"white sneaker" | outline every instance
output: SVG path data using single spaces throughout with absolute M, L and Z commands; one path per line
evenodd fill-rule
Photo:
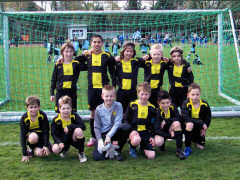
M 81 163 L 83 163 L 87 161 L 87 159 L 84 152 L 80 152 L 82 153 L 78 153 L 79 159 Z
M 62 151 L 60 154 L 61 159 L 62 158 L 65 158 L 67 155 L 68 151 Z

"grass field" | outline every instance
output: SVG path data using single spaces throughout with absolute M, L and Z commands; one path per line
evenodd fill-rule
M 34 47 L 11 47 L 9 55 L 10 62 L 10 71 L 11 101 L 0 107 L 0 111 L 21 111 L 25 110 L 24 103 L 26 97 L 30 95 L 35 94 L 39 96 L 41 100 L 42 110 L 53 110 L 54 106 L 54 103 L 50 102 L 50 84 L 53 67 L 53 63 L 49 64 L 46 63 L 47 56 L 47 52 L 45 48 L 36 46 Z M 200 66 L 194 65 L 192 67 L 195 78 L 195 82 L 199 83 L 202 87 L 202 97 L 209 102 L 211 107 L 226 106 L 235 105 L 218 95 L 218 50 L 216 45 L 209 45 L 208 48 L 202 47 L 197 47 L 196 52 L 200 57 L 204 65 Z M 223 50 L 222 87 L 222 91 L 228 95 L 239 100 L 240 100 L 240 96 L 239 92 L 240 86 L 240 76 L 234 46 L 224 46 Z M 87 109 L 87 73 L 82 71 L 77 85 L 81 88 L 78 91 L 78 109 Z M 2 87 L 0 93 L 0 100 L 4 99 L 5 93 L 4 62 L 4 58 L 1 58 L 0 64 L 2 68 L 0 74 Z M 164 84 L 163 88 L 167 90 L 168 88 L 168 84 L 167 73 L 165 73 L 164 80 Z M 186 45 L 184 49 L 184 56 L 186 58 L 190 49 L 190 45 Z M 143 81 L 143 70 L 140 69 L 138 78 L 138 82 Z M 164 50 L 164 56 L 169 57 L 170 48 L 167 46 Z M 136 48 L 138 57 L 142 56 L 138 46 Z M 3 48 L 0 52 L 0 57 L 3 57 Z M 193 58 L 192 55 L 190 62 L 192 64 Z
M 193 154 L 185 160 L 179 160 L 175 155 L 175 142 L 166 142 L 166 152 L 157 151 L 156 159 L 152 160 L 147 160 L 140 152 L 137 159 L 131 158 L 128 154 L 128 144 L 125 145 L 123 150 L 124 162 L 118 162 L 115 160 L 108 160 L 100 162 L 93 161 L 91 153 L 93 149 L 85 146 L 85 152 L 88 158 L 87 163 L 80 164 L 77 155 L 77 151 L 73 148 L 70 149 L 70 153 L 66 159 L 62 159 L 57 155 L 52 154 L 48 157 L 30 159 L 28 164 L 20 162 L 22 157 L 21 150 L 21 146 L 18 144 L 19 140 L 19 124 L 0 124 L 0 179 L 227 179 L 240 179 L 240 153 L 239 142 L 240 144 L 239 130 L 240 118 L 213 118 L 212 123 L 207 133 L 206 149 L 202 151 L 196 149 L 193 143 Z M 87 140 L 90 136 L 89 123 L 86 123 L 87 127 L 85 134 Z M 219 137 L 217 140 L 212 137 Z M 230 136 L 230 139 L 225 138 Z M 51 143 L 52 138 L 50 137 Z

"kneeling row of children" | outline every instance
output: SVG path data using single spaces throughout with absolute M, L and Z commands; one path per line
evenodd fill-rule
M 132 157 L 137 157 L 136 148 L 138 145 L 143 150 L 147 158 L 151 159 L 155 158 L 155 146 L 164 147 L 166 138 L 175 138 L 177 149 L 176 154 L 180 159 L 184 159 L 192 153 L 191 142 L 194 141 L 198 149 L 204 149 L 206 131 L 210 124 L 211 120 L 211 111 L 208 103 L 200 98 L 201 89 L 198 84 L 192 83 L 189 88 L 188 94 L 188 98 L 183 104 L 181 111 L 181 117 L 175 105 L 171 103 L 170 95 L 164 90 L 160 91 L 158 95 L 158 101 L 159 107 L 155 112 L 155 106 L 148 102 L 151 92 L 151 88 L 148 82 L 143 82 L 138 85 L 137 93 L 139 98 L 129 104 L 123 118 L 123 109 L 121 103 L 115 101 L 116 95 L 115 86 L 105 85 L 102 91 L 102 98 L 105 102 L 98 106 L 95 113 L 94 130 L 97 139 L 97 143 L 95 149 L 92 153 L 94 160 L 103 160 L 107 158 L 114 158 L 119 161 L 123 160 L 121 152 L 128 138 L 130 146 L 129 153 Z M 54 142 L 52 148 L 49 142 L 49 126 L 46 114 L 40 110 L 40 100 L 35 96 L 29 96 L 26 101 L 28 111 L 22 116 L 21 123 L 21 142 L 23 154 L 22 162 L 28 162 L 34 151 L 37 156 L 49 155 L 50 149 L 54 153 L 60 154 L 61 157 L 65 158 L 71 144 L 79 151 L 78 153 L 80 162 L 86 162 L 87 159 L 84 153 L 84 142 L 85 140 L 83 132 L 86 127 L 79 115 L 72 111 L 71 98 L 65 96 L 59 99 L 59 109 L 60 113 L 54 118 L 51 127 L 51 132 Z M 185 142 L 186 148 L 182 152 L 182 139 L 183 129 L 185 129 Z M 29 146 L 28 151 L 26 145 L 28 144 Z

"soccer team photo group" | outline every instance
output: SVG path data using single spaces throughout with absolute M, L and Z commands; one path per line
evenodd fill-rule
M 158 179 L 238 179 L 240 175 L 239 169 L 240 149 L 239 142 L 240 138 L 238 129 L 240 121 L 240 57 L 239 53 L 240 41 L 240 7 L 238 1 L 165 1 L 146 1 L 131 0 L 127 1 L 52 1 L 10 2 L 1 2 L 0 23 L 1 90 L 0 95 L 0 161 L 3 165 L 0 175 L 4 179 L 49 179 L 53 178 L 68 179 L 143 179 L 147 178 Z

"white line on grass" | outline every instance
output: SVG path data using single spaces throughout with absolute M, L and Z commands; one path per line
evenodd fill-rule
M 207 140 L 240 140 L 240 137 L 231 137 L 224 136 L 220 137 L 206 137 Z M 0 143 L 0 146 L 4 146 L 15 145 L 20 145 L 20 143 L 18 142 L 3 142 L 5 143 Z

